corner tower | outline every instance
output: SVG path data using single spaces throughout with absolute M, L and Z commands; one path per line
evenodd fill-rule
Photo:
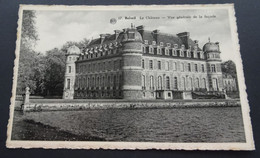
M 217 41 L 216 43 L 210 42 L 210 40 L 209 38 L 209 42 L 204 45 L 203 48 L 204 53 L 205 51 L 207 62 L 207 69 L 209 85 L 209 91 L 222 91 L 224 87 L 223 84 L 223 78 L 222 74 L 221 65 L 222 59 L 221 61 L 220 54 L 219 44 Z
M 64 88 L 63 95 L 63 99 L 73 99 L 74 97 L 74 87 L 76 75 L 76 69 L 75 62 L 78 58 L 81 52 L 79 48 L 77 46 L 73 45 L 67 49 L 66 58 L 66 64 L 65 75 Z
M 140 33 L 133 26 L 130 27 L 132 28 L 124 29 L 122 41 L 122 50 L 123 68 L 122 66 L 123 72 L 123 85 L 122 90 L 124 99 L 141 99 L 142 95 L 141 90 L 142 90 L 141 83 L 142 69 L 141 65 L 142 57 L 142 37 Z

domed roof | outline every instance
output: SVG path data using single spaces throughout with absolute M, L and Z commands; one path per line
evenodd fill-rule
M 204 45 L 203 47 L 203 51 L 206 52 L 219 52 L 219 47 L 218 42 L 214 43 L 209 41 L 209 42 Z
M 76 55 L 79 55 L 81 52 L 79 48 L 77 46 L 73 45 L 71 46 L 67 49 L 67 53 L 65 54 L 70 55 L 74 55 L 72 54 Z

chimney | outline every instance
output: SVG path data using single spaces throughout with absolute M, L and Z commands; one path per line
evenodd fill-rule
M 157 29 L 153 31 L 153 35 L 156 41 L 157 44 L 159 40 L 158 38 L 159 30 Z
M 121 31 L 119 30 L 114 30 L 115 34 L 115 39 L 116 41 Z
M 184 44 L 186 49 L 190 48 L 189 47 L 189 39 L 190 33 L 188 32 L 183 32 L 176 35 L 181 39 L 181 40 L 183 44 Z
M 104 40 L 106 35 L 104 34 L 100 34 L 100 44 L 103 44 Z

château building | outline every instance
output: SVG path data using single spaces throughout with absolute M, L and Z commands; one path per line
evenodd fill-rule
M 145 30 L 144 26 L 132 27 L 121 30 L 115 30 L 113 34 L 101 34 L 99 38 L 94 39 L 89 43 L 87 47 L 81 50 L 75 46 L 68 48 L 66 55 L 67 58 L 64 90 L 64 94 L 63 98 L 67 99 L 80 98 L 99 98 L 146 99 L 192 99 L 194 93 L 213 94 L 221 94 L 224 88 L 221 67 L 220 51 L 218 42 L 214 43 L 210 41 L 204 45 L 202 49 L 198 46 L 198 41 L 190 38 L 189 32 L 183 32 L 176 35 L 171 33 L 170 34 L 162 33 L 158 30 L 150 31 Z

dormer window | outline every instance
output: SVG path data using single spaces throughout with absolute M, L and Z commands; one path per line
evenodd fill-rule
M 178 44 L 174 44 L 174 48 L 177 49 L 178 48 Z
M 144 44 L 148 44 L 148 40 L 144 40 Z
M 169 43 L 166 44 L 167 47 L 171 47 L 171 44 Z
M 161 55 L 162 53 L 162 52 L 161 48 L 157 48 L 157 54 Z
M 150 46 L 149 49 L 149 53 L 152 54 L 153 54 L 153 47 Z
M 165 48 L 165 55 L 169 55 L 169 49 L 167 48 Z
M 128 39 L 134 39 L 135 37 L 135 33 L 133 32 L 129 32 L 128 35 Z
M 163 42 L 160 42 L 160 46 L 163 46 Z
M 175 56 L 177 56 L 177 50 L 175 49 L 172 50 L 172 55 Z
M 181 49 L 180 51 L 180 56 L 183 57 L 184 57 L 184 53 Z
M 190 51 L 186 51 L 187 57 L 191 57 L 191 52 Z
M 152 41 L 152 45 L 156 45 L 156 41 Z

